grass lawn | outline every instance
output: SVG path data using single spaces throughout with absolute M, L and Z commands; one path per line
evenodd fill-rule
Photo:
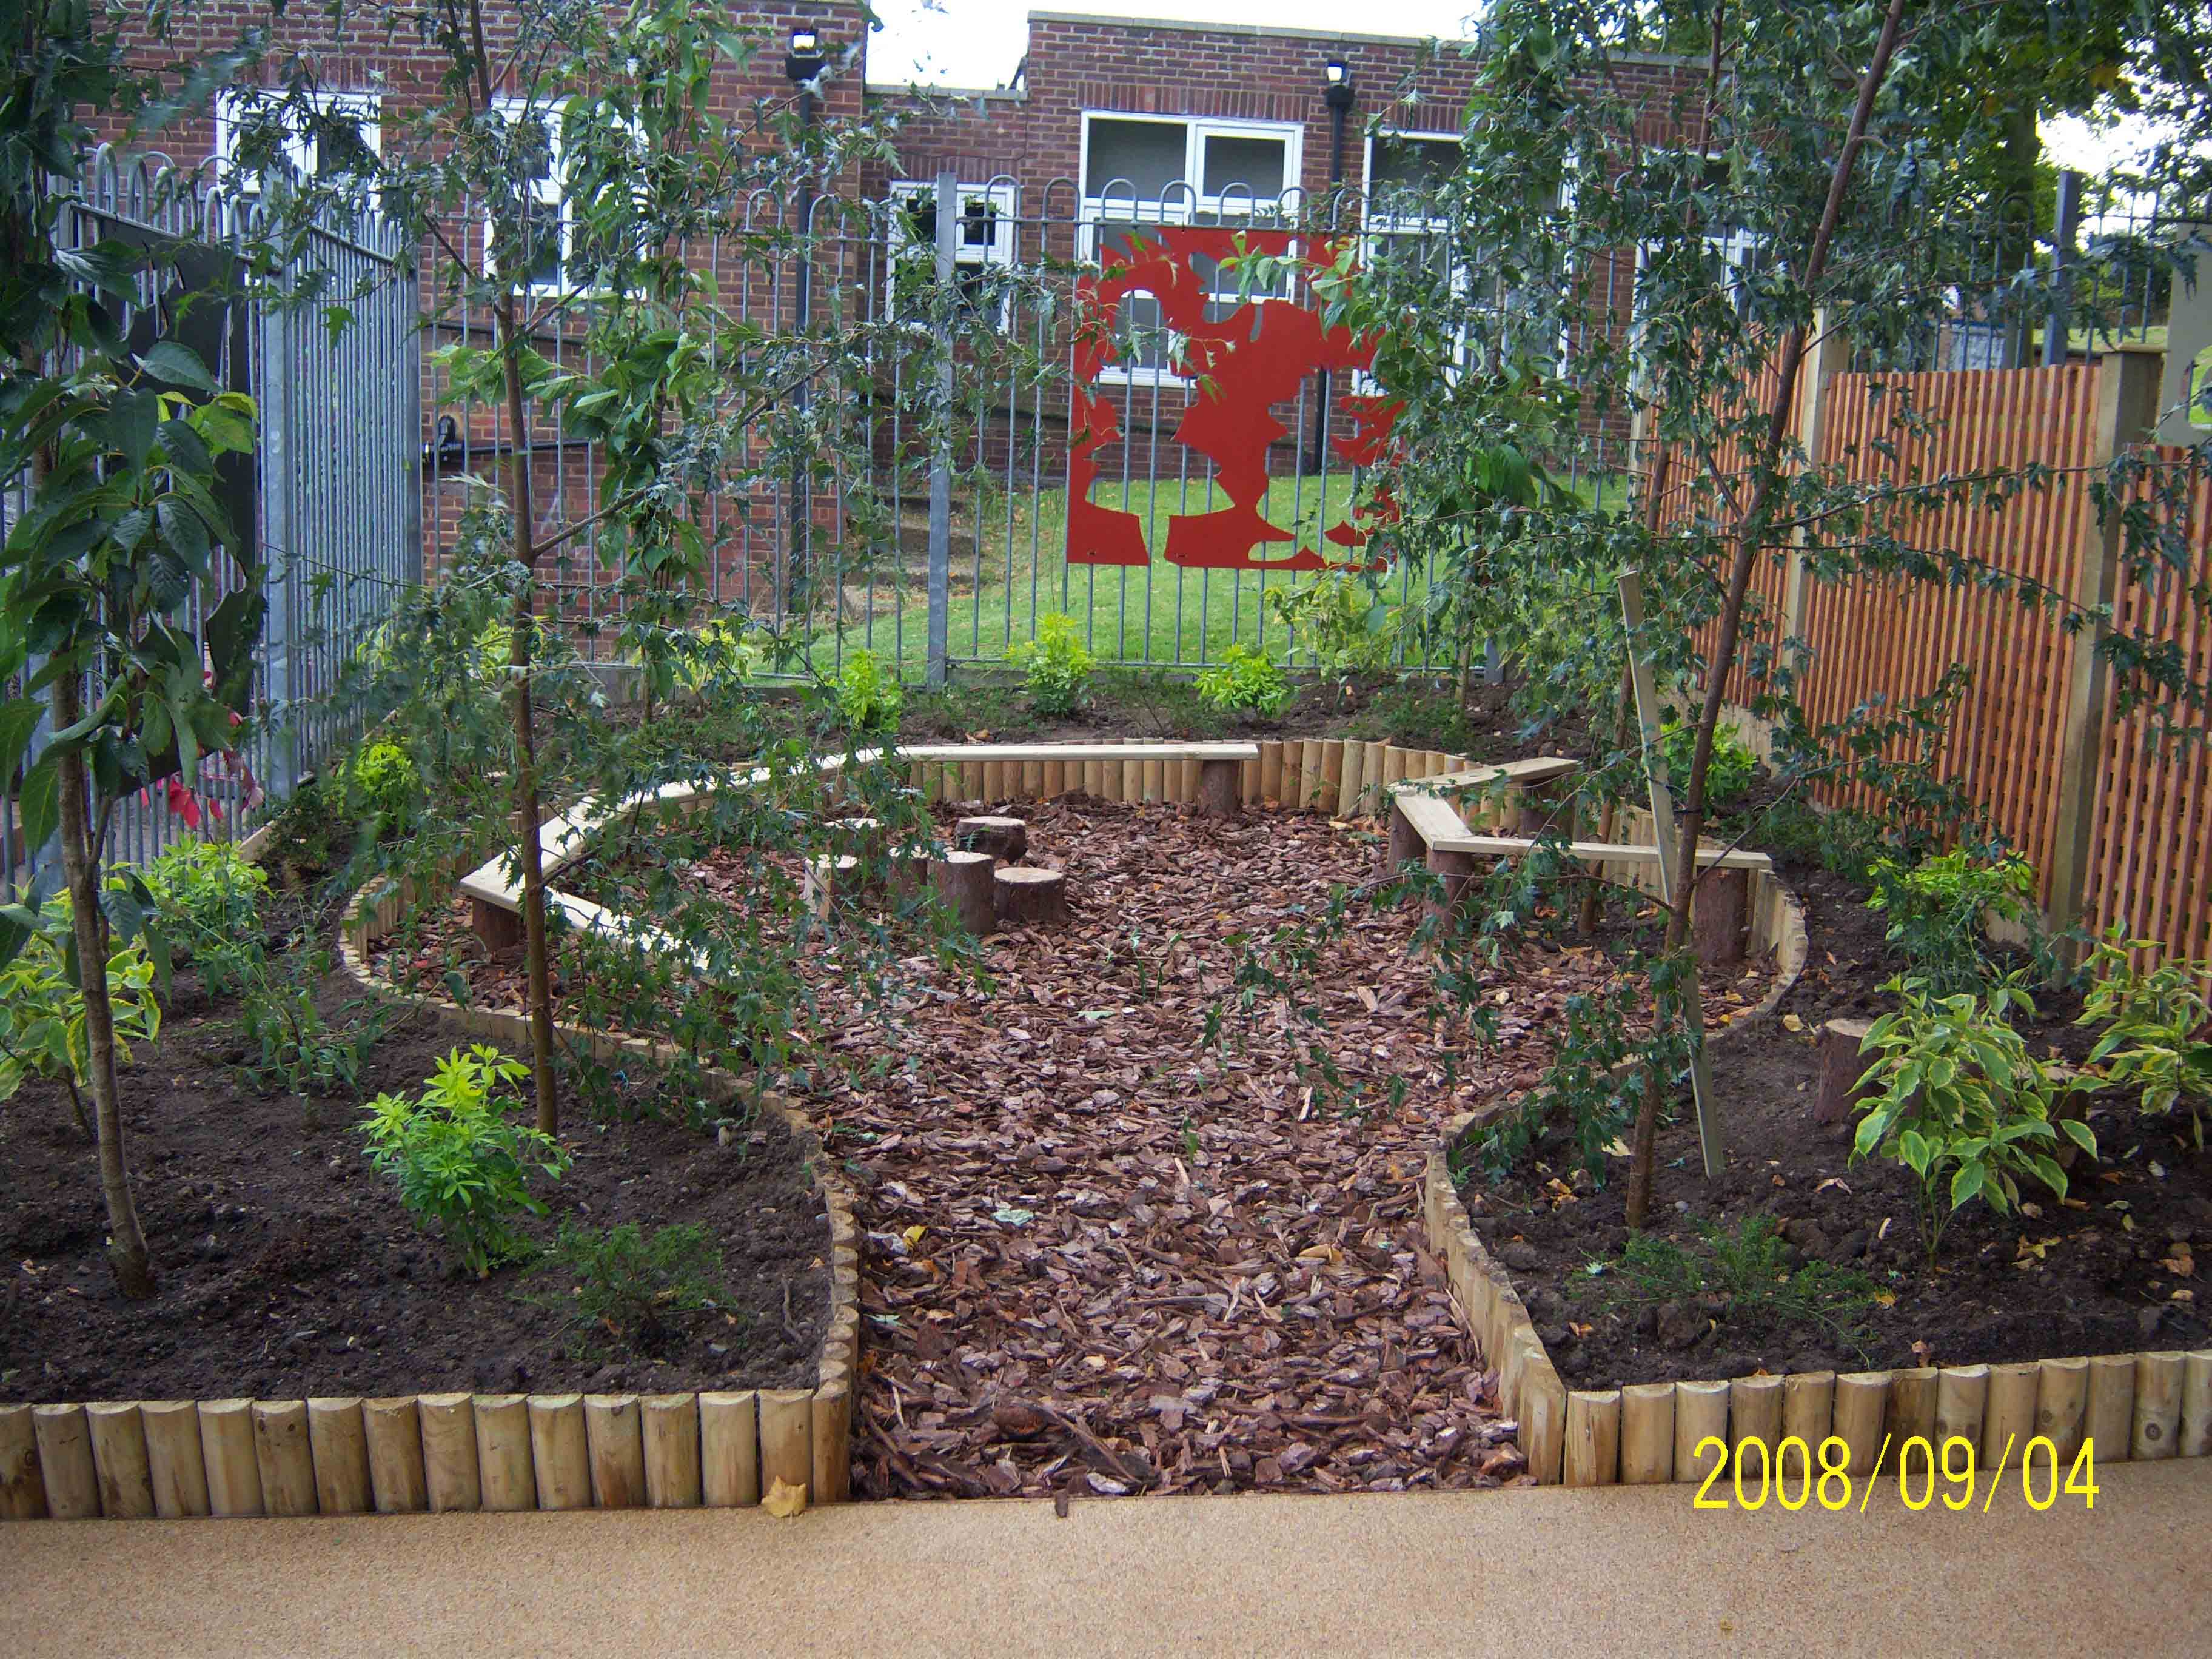
M 1095 497 L 1103 506 L 1140 514 L 1155 561 L 1146 568 L 1069 564 L 1065 557 L 1066 490 L 1058 488 L 985 501 L 980 514 L 955 516 L 947 652 L 953 662 L 1002 662 L 1014 646 L 1033 636 L 1037 617 L 1060 611 L 1074 618 L 1089 647 L 1102 661 L 1175 665 L 1218 661 L 1232 642 L 1289 661 L 1290 644 L 1282 623 L 1264 613 L 1262 594 L 1311 580 L 1304 574 L 1182 568 L 1162 558 L 1170 517 L 1225 507 L 1226 495 L 1203 479 L 1100 483 Z M 916 680 L 927 667 L 927 607 L 924 579 L 918 568 L 894 580 L 880 575 L 871 589 L 849 580 L 844 629 L 818 630 L 812 653 L 818 671 L 834 674 L 842 653 L 866 648 Z M 1298 545 L 1317 545 L 1320 528 L 1341 516 L 1352 494 L 1351 477 L 1334 474 L 1326 480 L 1283 477 L 1270 480 L 1268 520 L 1298 532 Z M 1417 603 L 1425 597 L 1428 576 L 1400 565 L 1382 574 L 1382 592 L 1393 604 Z M 1624 486 L 1608 479 L 1579 491 L 1589 501 L 1599 488 L 1617 502 Z

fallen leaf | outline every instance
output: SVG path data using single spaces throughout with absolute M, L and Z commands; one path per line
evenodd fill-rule
M 1800 1016 L 1794 1013 L 1784 1015 L 1781 1022 L 1784 1029 L 1793 1033 L 1801 1032 L 1804 1028 L 1804 1023 Z
M 921 1224 L 915 1224 L 909 1226 L 903 1231 L 902 1236 L 909 1249 L 918 1244 L 927 1232 L 927 1226 Z
M 770 1516 L 784 1519 L 793 1518 L 803 1513 L 808 1506 L 808 1489 L 805 1483 L 790 1484 L 779 1476 L 773 1479 L 769 1491 L 762 1501 L 762 1506 Z

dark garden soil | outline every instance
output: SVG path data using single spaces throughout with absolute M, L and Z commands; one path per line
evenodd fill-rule
M 1717 1046 L 1711 1062 L 1729 1156 L 1722 1180 L 1707 1185 L 1687 1098 L 1660 1131 L 1654 1192 L 1655 1231 L 1686 1247 L 1697 1244 L 1700 1224 L 1735 1231 L 1752 1217 L 1769 1217 L 1790 1246 L 1784 1265 L 1820 1261 L 1864 1276 L 1864 1300 L 1830 1328 L 1816 1319 L 1777 1320 L 1763 1300 L 1713 1293 L 1656 1301 L 1620 1271 L 1627 1160 L 1610 1158 L 1602 1189 L 1577 1175 L 1569 1193 L 1553 1182 L 1567 1160 L 1498 1182 L 1469 1168 L 1461 1190 L 1479 1236 L 1510 1272 L 1563 1377 L 1576 1388 L 1790 1371 L 2018 1361 L 2078 1354 L 2203 1346 L 2211 1329 L 2191 1247 L 2212 1252 L 2212 1156 L 2195 1149 L 2186 1119 L 2142 1117 L 2131 1096 L 2095 1095 L 2087 1116 L 2104 1159 L 2094 1170 L 2078 1162 L 2065 1200 L 2029 1193 L 2020 1213 L 2002 1218 L 1979 1202 L 1957 1212 L 1943 1235 L 1936 1267 L 1928 1267 L 1910 1173 L 1889 1164 L 1849 1161 L 1853 1124 L 1817 1125 L 1817 1028 L 1829 1018 L 1870 1018 L 1892 1005 L 1878 988 L 1898 969 L 1860 888 L 1819 868 L 1788 867 L 1784 874 L 1807 905 L 1808 968 L 1771 1018 Z M 2077 1061 L 2096 1035 L 2072 1025 L 2078 997 L 2042 999 L 2036 1024 L 2023 1028 L 2033 1053 Z
M 1449 1028 L 1428 965 L 1408 956 L 1412 915 L 1358 906 L 1343 936 L 1323 945 L 1320 981 L 1301 992 L 1357 1100 L 1316 1087 L 1297 1069 L 1303 1028 L 1271 994 L 1244 1015 L 1232 1006 L 1241 934 L 1259 941 L 1322 908 L 1333 885 L 1367 880 L 1376 857 L 1372 836 L 1310 815 L 1271 813 L 1216 826 L 1179 807 L 1066 800 L 1010 805 L 1030 823 L 1030 861 L 1068 871 L 1073 921 L 1064 931 L 1000 933 L 982 946 L 994 993 L 917 957 L 883 1003 L 861 1004 L 829 962 L 809 976 L 840 1019 L 848 1070 L 823 1068 L 810 1107 L 860 1188 L 866 1318 L 854 1462 L 855 1490 L 875 1497 L 1267 1488 L 1330 1491 L 1498 1485 L 1522 1468 L 1482 1362 L 1456 1319 L 1419 1218 L 1425 1158 L 1449 1115 L 1534 1080 L 1562 1001 L 1613 972 L 1604 949 L 1529 947 L 1480 993 L 1499 1017 L 1500 1046 L 1484 1052 Z M 688 872 L 690 882 L 741 907 L 760 882 L 738 853 L 720 851 Z M 497 1007 L 517 997 L 515 968 L 496 959 L 474 969 L 477 995 Z M 1755 1001 L 1765 969 L 1712 982 L 1715 1000 Z M 415 960 L 441 972 L 459 916 Z M 1227 1003 L 1225 1042 L 1207 1042 L 1206 1011 Z
M 788 1127 L 771 1113 L 732 1130 L 729 1146 L 681 1125 L 681 1101 L 658 1097 L 660 1080 L 634 1082 L 618 1109 L 595 1119 L 571 1093 L 563 1139 L 575 1162 L 550 1196 L 557 1213 L 521 1230 L 546 1239 L 562 1213 L 586 1224 L 700 1223 L 720 1246 L 727 1306 L 683 1316 L 665 1347 L 648 1359 L 606 1335 L 589 1354 L 573 1353 L 556 1314 L 515 1299 L 525 1271 L 504 1267 L 482 1281 L 448 1270 L 440 1244 L 410 1224 L 392 1183 L 370 1169 L 356 1128 L 361 1104 L 346 1092 L 313 1099 L 255 1090 L 234 1072 L 245 1052 L 231 1004 L 210 1005 L 185 975 L 160 1041 L 138 1046 L 122 1079 L 138 1208 L 161 1283 L 151 1302 L 128 1304 L 115 1292 L 104 1256 L 105 1224 L 94 1158 L 57 1086 L 33 1082 L 0 1108 L 0 1241 L 8 1282 L 0 1299 L 0 1397 L 46 1400 L 383 1395 L 445 1390 L 639 1389 L 811 1385 L 828 1308 L 828 1222 Z M 416 1013 L 381 1036 L 360 1079 L 361 1095 L 419 1090 L 436 1060 L 470 1037 Z M 334 979 L 320 993 L 327 1015 L 338 1018 L 349 991 Z

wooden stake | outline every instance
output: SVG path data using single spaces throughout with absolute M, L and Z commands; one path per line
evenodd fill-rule
M 2039 1367 L 2034 1363 L 1996 1364 L 1990 1366 L 1985 1396 L 1980 1466 L 1994 1473 L 2008 1455 L 2010 1469 L 2021 1467 L 2027 1442 L 2035 1435 L 2036 1401 L 2039 1383 Z
M 1835 1374 L 1830 1370 L 1785 1375 L 1783 1389 L 1783 1435 L 1785 1442 L 1795 1439 L 1807 1449 L 1802 1461 L 1793 1448 L 1785 1456 L 1781 1446 L 1777 1446 L 1776 1478 L 1779 1480 L 1786 1470 L 1792 1479 L 1811 1480 L 1818 1464 L 1818 1448 L 1832 1427 L 1832 1400 Z
M 1018 789 L 1020 798 L 1032 800 L 1042 798 L 1044 781 L 1044 763 L 1041 760 L 1026 760 L 1020 763 Z
M 0 1521 L 45 1519 L 47 1509 L 32 1407 L 26 1403 L 0 1405 Z
M 1301 768 L 1299 806 L 1304 810 L 1316 810 L 1321 806 L 1326 783 L 1323 769 L 1324 743 L 1319 738 L 1304 741 Z
M 413 1396 L 372 1398 L 362 1401 L 362 1413 L 366 1438 L 370 1486 L 375 1510 L 380 1514 L 421 1513 L 428 1508 L 424 1448 L 416 1398 Z
M 1363 817 L 1379 816 L 1387 798 L 1384 788 L 1388 744 L 1381 740 L 1365 744 L 1362 764 L 1363 797 L 1359 815 Z
M 1675 1385 L 1673 1456 L 1675 1481 L 1700 1481 L 1717 1467 L 1725 1469 L 1729 1461 L 1729 1407 L 1730 1383 L 1719 1381 L 1681 1381 Z M 1702 1452 L 1698 1449 L 1709 1439 L 1719 1444 L 1705 1444 Z
M 2181 1352 L 2141 1352 L 2136 1357 L 2130 1452 L 2134 1461 L 2154 1461 L 2174 1457 L 2179 1451 L 2185 1357 Z
M 1170 763 L 1170 775 L 1172 781 L 1171 799 L 1182 804 L 1191 804 L 1196 801 L 1200 776 L 1200 764 L 1196 757 L 1186 757 L 1176 762 Z M 1226 763 L 1232 769 L 1232 780 L 1235 763 Z
M 1618 1389 L 1571 1392 L 1567 1398 L 1561 1484 L 1570 1486 L 1606 1486 L 1618 1483 L 1619 1474 L 1621 1395 Z
M 1857 1085 L 1869 1062 L 1859 1047 L 1872 1026 L 1872 1021 L 1855 1019 L 1830 1019 L 1820 1027 L 1818 1050 L 1820 1069 L 1814 1116 L 1820 1125 L 1840 1124 L 1855 1116 L 1862 1099 Z
M 1068 775 L 1071 767 L 1079 768 L 1080 763 L 1071 763 L 1062 760 L 1046 760 L 1042 767 L 1043 775 L 1040 797 L 1049 799 L 1055 799 L 1069 791 Z
M 1249 808 L 1260 807 L 1263 799 L 1261 787 L 1261 767 L 1259 760 L 1255 757 L 1239 763 L 1239 781 L 1240 798 L 1244 806 Z
M 714 1508 L 757 1505 L 761 1494 L 757 1427 L 757 1394 L 752 1390 L 702 1393 L 698 1396 L 704 1504 Z
M 202 1401 L 198 1407 L 203 1457 L 208 1482 L 210 1512 L 216 1516 L 255 1516 L 264 1512 L 252 1419 L 252 1401 L 241 1399 Z
M 270 1516 L 289 1517 L 316 1514 L 317 1493 L 309 1433 L 307 1405 L 305 1401 L 256 1401 L 252 1407 L 254 1447 L 264 1512 Z
M 168 1519 L 209 1516 L 211 1510 L 198 1406 L 191 1401 L 139 1401 L 140 1417 L 145 1439 L 155 1514 Z
M 931 880 L 939 897 L 964 931 L 979 939 L 994 931 L 997 924 L 996 894 L 994 880 L 995 861 L 987 854 L 953 849 L 929 863 Z
M 1783 1378 L 1778 1375 L 1735 1378 L 1729 1384 L 1730 1450 L 1736 1453 L 1746 1441 L 1757 1441 L 1765 1449 L 1770 1480 L 1774 1455 L 1783 1435 Z
M 982 799 L 991 803 L 997 804 L 1007 802 L 1012 798 L 1008 775 L 1008 763 L 1002 761 L 986 761 L 983 764 Z
M 469 1394 L 442 1393 L 419 1396 L 417 1408 L 423 1456 L 427 1508 L 433 1513 L 471 1512 L 483 1507 L 474 1403 Z
M 518 1512 L 538 1508 L 527 1397 L 519 1394 L 474 1395 L 472 1413 L 479 1478 L 481 1507 L 487 1512 Z
M 1744 961 L 1749 934 L 1751 873 L 1750 870 L 1712 870 L 1705 876 L 1694 897 L 1691 941 L 1700 962 L 1708 966 L 1729 966 Z
M 1297 740 L 1285 740 L 1281 745 L 1281 806 L 1287 811 L 1297 810 L 1302 802 L 1301 775 L 1303 766 L 1304 744 Z
M 1322 787 L 1316 804 L 1323 813 L 1341 816 L 1340 806 L 1342 796 L 1343 779 L 1346 766 L 1346 749 L 1354 746 L 1341 739 L 1325 740 L 1322 747 L 1321 765 Z
M 1425 845 L 1417 829 L 1393 799 L 1388 809 L 1389 828 L 1383 875 L 1386 879 L 1398 879 L 1407 864 L 1424 865 L 1426 856 Z
M 964 762 L 959 765 L 959 800 L 965 802 L 978 802 L 984 799 L 986 773 L 984 764 L 979 762 Z
M 645 1396 L 641 1403 L 644 1469 L 647 1504 L 656 1509 L 700 1507 L 702 1500 L 702 1480 L 697 1395 L 679 1393 Z
M 818 1504 L 843 1503 L 849 1498 L 850 1420 L 851 1401 L 849 1381 L 841 1368 L 824 1367 L 824 1375 L 815 1394 L 811 1425 L 811 1442 L 812 1501 Z
M 1675 1387 L 1672 1383 L 1627 1385 L 1621 1389 L 1620 1457 L 1620 1481 L 1623 1484 L 1661 1484 L 1671 1481 L 1674 1475 Z
M 792 1486 L 811 1488 L 812 1453 L 811 1420 L 813 1393 L 805 1389 L 771 1389 L 759 1392 L 760 1455 L 759 1480 L 764 1490 L 779 1479 Z
M 2179 1455 L 2193 1458 L 2212 1455 L 2212 1349 L 2191 1352 L 2185 1356 L 2179 1450 Z
M 2131 1443 L 2136 1368 L 2134 1355 L 2120 1354 L 2092 1356 L 2089 1362 L 2088 1403 L 2085 1416 L 2085 1443 L 2092 1447 L 2092 1456 L 2105 1461 L 2121 1461 Z
M 1886 1371 L 1838 1375 L 1834 1382 L 1832 1434 L 1844 1440 L 1850 1449 L 1849 1471 L 1855 1477 L 1874 1474 L 1881 1449 L 1882 1428 L 1891 1380 Z
M 325 1515 L 368 1513 L 373 1510 L 374 1501 L 361 1400 L 356 1397 L 312 1398 L 307 1401 L 308 1435 L 314 1468 L 318 1510 Z
M 603 1510 L 644 1506 L 647 1492 L 641 1417 L 638 1395 L 626 1393 L 585 1395 L 584 1413 L 590 1484 L 593 1504 Z
M 87 1424 L 98 1479 L 101 1513 L 112 1519 L 152 1518 L 155 1514 L 148 1449 L 137 1402 L 94 1402 L 86 1406 Z
M 96 1519 L 100 1514 L 99 1485 L 85 1407 L 71 1404 L 40 1404 L 33 1407 L 33 1429 L 40 1455 L 47 1513 L 52 1519 Z
M 1362 817 L 1364 802 L 1365 744 L 1348 741 L 1342 745 L 1342 769 L 1335 811 L 1336 816 L 1349 820 Z
M 994 908 L 1000 925 L 1008 927 L 1061 928 L 1068 921 L 1066 877 L 1060 871 L 1021 866 L 999 867 L 994 873 Z
M 2070 1465 L 2081 1443 L 2087 1406 L 2089 1365 L 2085 1357 L 2048 1359 L 2039 1364 L 2037 1401 L 2037 1431 L 2051 1440 L 2060 1462 Z
M 1263 740 L 1260 745 L 1261 794 L 1263 801 L 1273 801 L 1279 806 L 1285 803 L 1283 793 L 1284 744 L 1278 740 Z
M 1109 799 L 1106 779 L 1106 763 L 1102 761 L 1086 760 L 1083 764 L 1083 790 L 1086 795 L 1095 799 Z
M 1141 799 L 1147 803 L 1158 803 L 1165 799 L 1167 792 L 1166 763 L 1164 759 L 1146 759 L 1141 763 Z
M 1879 1473 L 1893 1475 L 1899 1470 L 1905 1442 L 1916 1437 L 1929 1442 L 1933 1456 L 1939 1373 L 1935 1367 L 1921 1367 L 1893 1371 L 1885 1434 L 1891 1443 L 1888 1455 Z
M 1936 1455 L 1940 1468 L 1942 1445 L 1952 1438 L 1962 1438 L 1976 1448 L 1978 1458 L 1986 1406 L 1989 1367 L 1984 1364 L 1944 1368 L 1939 1374 L 1935 1432 Z
M 545 1511 L 590 1508 L 592 1498 L 591 1469 L 582 1396 L 579 1392 L 527 1395 L 531 1461 L 534 1470 L 538 1509 Z

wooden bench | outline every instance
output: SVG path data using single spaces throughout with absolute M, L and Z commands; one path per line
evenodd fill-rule
M 1657 864 L 1660 850 L 1653 847 L 1591 842 L 1567 842 L 1563 850 L 1571 857 L 1585 861 Z M 1697 859 L 1701 868 L 1772 872 L 1773 866 L 1770 855 L 1754 851 L 1700 847 Z M 1540 843 L 1527 838 L 1466 835 L 1452 843 L 1452 850 L 1463 851 L 1480 857 L 1516 858 L 1525 854 Z
M 1525 758 L 1418 779 L 1408 779 L 1388 787 L 1393 794 L 1410 793 L 1442 794 L 1488 787 L 1500 781 L 1525 786 L 1550 781 L 1579 769 L 1580 763 L 1570 757 L 1553 756 Z

